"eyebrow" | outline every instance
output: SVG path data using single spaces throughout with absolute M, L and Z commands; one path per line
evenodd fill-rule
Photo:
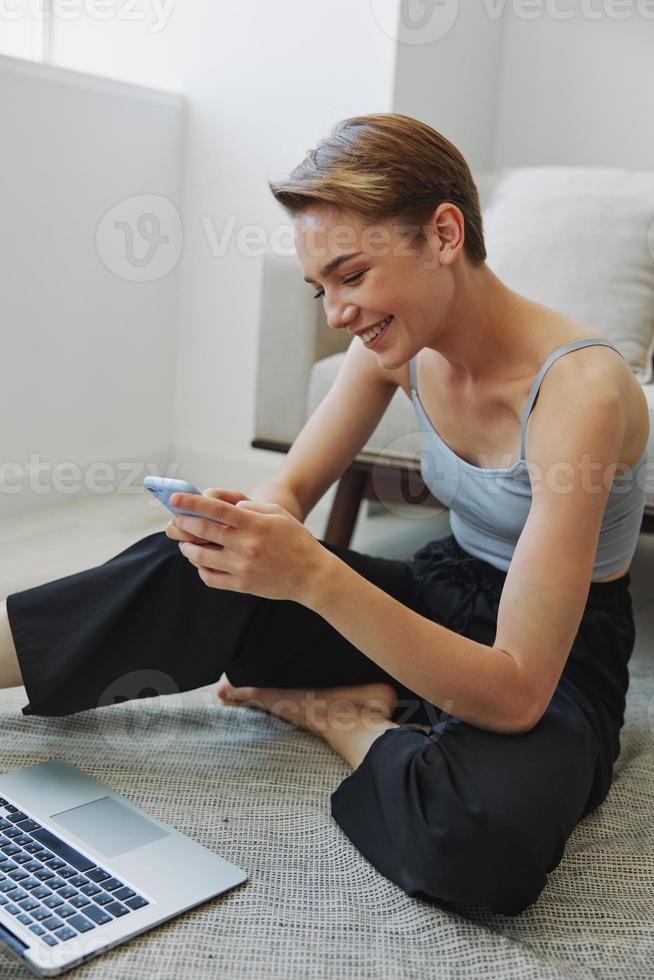
M 363 254 L 363 252 L 359 252 L 349 253 L 340 255 L 331 260 L 321 269 L 319 274 L 322 278 L 326 278 L 340 266 L 348 260 Z M 314 281 L 309 277 L 304 277 L 304 282 L 311 283 Z

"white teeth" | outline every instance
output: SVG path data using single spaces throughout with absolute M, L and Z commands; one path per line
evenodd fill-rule
M 392 318 L 392 315 L 388 317 L 377 326 L 372 328 L 361 335 L 364 342 L 369 342 L 382 331 L 384 327 L 388 325 L 388 324 Z

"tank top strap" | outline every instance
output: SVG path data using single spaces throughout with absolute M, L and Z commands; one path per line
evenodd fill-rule
M 409 363 L 409 371 L 410 387 L 413 392 L 417 392 L 417 379 L 416 381 L 417 369 L 416 362 L 417 354 L 411 359 Z
M 527 421 L 538 395 L 540 386 L 543 378 L 552 364 L 560 357 L 573 350 L 592 345 L 603 345 L 611 347 L 624 358 L 624 356 L 611 341 L 601 338 L 588 338 L 567 343 L 556 349 L 549 355 L 535 379 L 528 397 L 521 424 L 520 459 L 525 460 L 525 433 Z

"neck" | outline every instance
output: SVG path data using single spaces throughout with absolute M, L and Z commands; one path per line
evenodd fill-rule
M 434 336 L 425 346 L 441 355 L 449 364 L 453 382 L 461 384 L 498 381 L 518 361 L 518 322 L 520 313 L 524 314 L 526 301 L 503 284 L 487 265 L 473 267 L 466 263 L 459 263 L 450 270 L 454 280 L 453 300 L 447 313 Z

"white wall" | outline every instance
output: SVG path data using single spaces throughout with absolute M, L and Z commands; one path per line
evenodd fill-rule
M 134 282 L 113 273 L 103 262 L 96 246 L 96 231 L 103 216 L 116 202 L 148 192 L 180 200 L 182 98 L 47 66 L 0 56 L 0 132 L 2 136 L 2 182 L 0 186 L 0 267 L 2 271 L 0 337 L 0 412 L 5 485 L 0 494 L 0 514 L 48 502 L 56 491 L 50 477 L 64 462 L 80 468 L 82 490 L 87 490 L 86 467 L 93 461 L 106 461 L 120 482 L 127 473 L 119 466 L 130 461 L 166 463 L 170 454 L 172 359 L 176 290 L 176 271 L 151 282 Z M 37 479 L 17 472 L 34 455 L 51 468 Z M 59 485 L 65 490 L 76 483 L 73 469 Z M 50 487 L 47 493 L 29 492 L 34 485 Z M 7 491 L 7 487 L 23 486 L 20 494 Z
M 103 27 L 88 21 L 53 25 L 53 57 L 69 66 L 184 90 L 188 112 L 180 131 L 180 104 L 175 99 L 58 68 L 5 61 L 0 126 L 22 129 L 24 138 L 11 148 L 5 186 L 31 187 L 27 212 L 17 199 L 7 199 L 15 276 L 10 297 L 12 360 L 3 364 L 2 414 L 28 401 L 4 448 L 2 460 L 22 460 L 34 451 L 55 461 L 140 458 L 172 463 L 180 474 L 205 486 L 211 483 L 250 489 L 277 469 L 281 457 L 249 448 L 254 432 L 254 403 L 262 260 L 232 241 L 222 254 L 214 254 L 207 228 L 220 237 L 225 221 L 259 226 L 268 244 L 273 230 L 289 223 L 269 192 L 267 180 L 283 177 L 339 119 L 352 114 L 391 110 L 395 47 L 367 6 L 334 0 L 322 16 L 300 0 L 286 0 L 282 17 L 276 4 L 218 4 L 189 0 L 153 38 L 112 21 Z M 185 237 L 176 271 L 153 283 L 128 283 L 110 274 L 98 259 L 93 241 L 98 220 L 113 203 L 132 195 L 163 194 L 179 205 Z M 31 389 L 40 393 L 39 404 L 24 396 L 26 367 L 31 362 Z M 28 506 L 28 494 L 0 499 L 0 508 Z M 181 202 L 177 187 L 183 171 L 184 193 Z M 400 0 L 385 0 L 394 9 Z
M 2 269 L 12 268 L 12 280 L 5 288 L 4 329 L 0 405 L 5 420 L 13 413 L 1 458 L 22 460 L 32 451 L 58 459 L 146 457 L 155 451 L 193 481 L 250 489 L 279 466 L 280 457 L 252 449 L 262 259 L 237 244 L 236 235 L 248 225 L 259 226 L 266 246 L 274 229 L 288 222 L 268 191 L 267 180 L 283 177 L 340 118 L 359 113 L 397 111 L 422 118 L 456 142 L 476 173 L 497 166 L 536 163 L 593 163 L 653 167 L 647 92 L 654 88 L 650 54 L 654 23 L 633 17 L 629 21 L 518 17 L 511 3 L 459 4 L 455 22 L 440 40 L 424 45 L 397 43 L 376 14 L 384 6 L 387 25 L 399 17 L 400 0 L 356 4 L 334 0 L 322 12 L 300 0 L 230 4 L 189 0 L 174 7 L 162 31 L 120 34 L 126 25 L 79 24 L 54 30 L 55 56 L 98 71 L 184 90 L 188 110 L 183 131 L 180 100 L 128 86 L 2 58 L 0 132 L 18 134 L 4 146 Z M 151 284 L 127 282 L 111 274 L 99 260 L 93 241 L 98 220 L 113 203 L 132 195 L 162 194 L 179 204 L 185 236 L 179 266 Z M 230 222 L 234 235 L 218 255 L 209 233 L 219 239 Z
M 576 9 L 576 15 L 564 20 L 544 13 L 535 20 L 524 20 L 507 8 L 504 18 L 506 31 L 502 59 L 502 73 L 494 141 L 494 162 L 498 167 L 535 164 L 598 165 L 654 170 L 654 141 L 652 137 L 652 93 L 654 89 L 654 4 L 649 3 L 650 19 L 640 16 L 638 3 L 622 4 L 622 11 L 629 15 L 622 21 L 608 15 L 610 3 L 595 0 L 588 9 L 607 12 L 594 21 L 582 16 L 579 3 L 558 3 L 560 10 Z
M 174 429 L 175 456 L 186 474 L 203 485 L 235 486 L 248 491 L 280 464 L 280 457 L 248 448 L 253 436 L 257 341 L 261 291 L 262 257 L 246 255 L 233 241 L 222 256 L 213 255 L 202 220 L 220 236 L 228 219 L 235 219 L 237 230 L 250 223 L 263 229 L 267 243 L 274 228 L 289 222 L 271 195 L 266 180 L 282 178 L 338 120 L 348 115 L 391 110 L 395 46 L 373 18 L 368 5 L 334 0 L 321 12 L 304 0 L 285 0 L 284 4 L 194 4 L 204 15 L 188 17 L 186 42 L 193 55 L 186 64 L 184 86 L 188 101 L 185 196 L 184 200 L 185 246 L 180 266 L 181 286 L 178 319 Z
M 446 0 L 444 8 L 459 8 L 452 27 L 431 43 L 399 43 L 393 102 L 394 110 L 421 118 L 453 141 L 462 151 L 474 172 L 510 166 L 547 164 L 624 166 L 630 169 L 654 169 L 650 92 L 654 91 L 654 4 L 649 0 L 482 0 L 476 4 Z M 434 7 L 434 17 L 445 16 Z M 422 31 L 428 38 L 429 24 Z
M 177 92 L 182 91 L 185 59 L 184 38 L 187 19 L 199 16 L 197 0 L 186 0 L 182 3 L 171 0 L 149 0 L 133 3 L 118 0 L 110 4 L 71 3 L 68 16 L 61 16 L 66 6 L 55 3 L 54 10 L 61 12 L 51 20 L 50 60 L 57 65 L 137 84 Z
M 397 53 L 393 105 L 393 111 L 419 118 L 441 133 L 459 148 L 473 171 L 486 171 L 492 168 L 504 25 L 502 20 L 489 18 L 482 3 L 459 3 L 458 14 L 453 25 L 445 35 L 428 43 L 399 43 Z M 416 42 L 420 41 L 421 33 L 416 30 Z M 427 38 L 429 27 L 427 23 L 423 33 Z

